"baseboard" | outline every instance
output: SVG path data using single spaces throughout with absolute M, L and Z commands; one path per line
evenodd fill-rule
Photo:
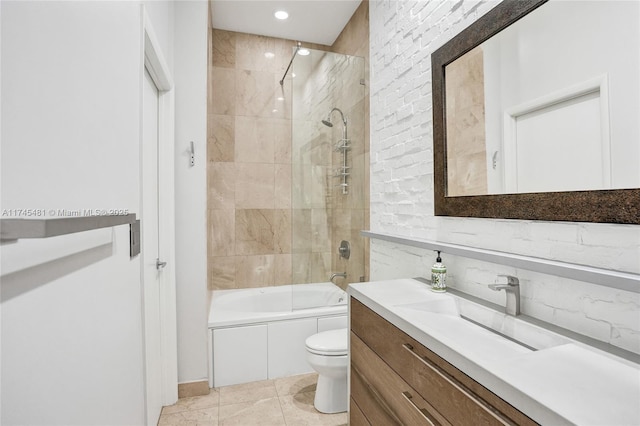
M 208 395 L 210 391 L 208 380 L 201 381 L 184 383 L 178 383 L 178 398 L 182 398 L 191 397 L 197 396 Z

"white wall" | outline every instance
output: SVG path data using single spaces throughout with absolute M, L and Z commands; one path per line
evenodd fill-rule
M 137 3 L 67 2 L 2 2 L 2 210 L 12 216 L 10 209 L 68 209 L 126 209 L 134 213 L 139 211 L 139 133 L 141 41 L 140 7 Z M 119 227 L 46 240 L 23 241 L 2 246 L 2 422 L 6 424 L 141 424 L 144 418 L 140 269 L 138 259 L 129 260 L 128 226 Z
M 487 1 L 428 2 L 418 1 L 370 1 L 371 105 L 371 231 L 484 248 L 640 274 L 640 227 L 624 225 L 435 217 L 433 205 L 433 152 L 430 54 L 498 3 Z M 448 281 L 451 286 L 499 304 L 504 304 L 504 295 L 486 288 L 499 272 L 515 274 L 521 278 L 522 308 L 524 313 L 588 335 L 640 354 L 640 298 L 638 294 L 556 277 L 442 254 L 449 269 Z M 435 259 L 435 253 L 373 240 L 371 246 L 371 279 L 428 275 L 428 269 Z
M 180 383 L 208 380 L 207 343 L 207 269 L 206 258 L 207 242 L 206 219 L 206 118 L 207 96 L 207 1 L 180 1 L 175 3 L 175 58 L 174 77 L 176 89 L 175 170 L 176 200 L 176 268 L 178 335 L 178 379 Z M 195 144 L 195 166 L 190 167 L 188 151 L 190 140 Z

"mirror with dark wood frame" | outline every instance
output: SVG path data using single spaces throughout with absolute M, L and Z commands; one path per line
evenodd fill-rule
M 459 186 L 452 178 L 455 166 L 464 173 L 475 167 L 466 163 L 460 165 L 447 155 L 447 151 L 452 149 L 454 140 L 451 134 L 447 140 L 449 129 L 447 115 L 452 115 L 451 105 L 454 101 L 447 97 L 447 87 L 451 91 L 452 84 L 447 85 L 447 73 L 453 80 L 454 68 L 449 66 L 455 61 L 540 7 L 544 7 L 548 0 L 504 0 L 463 31 L 432 54 L 433 115 L 434 137 L 434 191 L 436 216 L 446 216 L 560 221 L 640 224 L 640 190 L 633 184 L 622 189 L 572 190 L 542 190 L 538 192 L 498 193 L 473 188 L 466 192 L 458 190 Z M 460 137 L 464 143 L 475 137 L 466 132 Z M 640 141 L 634 136 L 630 142 L 636 152 Z M 580 153 L 576 153 L 574 161 L 580 161 Z M 634 166 L 631 175 L 640 174 Z M 637 44 L 638 38 L 626 41 Z M 556 64 L 546 64 L 551 70 Z M 635 85 L 639 76 L 634 73 Z M 493 159 L 495 169 L 496 156 L 494 152 Z M 482 157 L 491 157 L 483 152 Z M 637 127 L 637 117 L 633 121 Z M 635 96 L 633 102 L 638 102 Z M 631 152 L 631 157 L 637 156 Z

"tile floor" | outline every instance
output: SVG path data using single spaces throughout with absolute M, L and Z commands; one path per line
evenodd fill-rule
M 255 426 L 335 426 L 347 424 L 347 413 L 331 414 L 323 414 L 314 409 L 313 402 L 318 374 L 313 373 L 284 378 L 211 389 L 210 395 L 181 399 L 172 406 L 164 407 L 158 425 L 162 426 L 222 426 L 226 425 Z

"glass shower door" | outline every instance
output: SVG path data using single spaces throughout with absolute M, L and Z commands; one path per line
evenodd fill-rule
M 334 277 L 333 282 L 343 288 L 350 282 L 358 282 L 364 274 L 365 246 L 359 231 L 365 228 L 365 215 L 368 211 L 368 200 L 365 189 L 367 152 L 365 145 L 365 111 L 364 58 L 311 49 L 308 56 L 297 55 L 293 62 L 291 75 L 292 83 L 292 282 L 298 284 L 293 287 L 292 298 L 294 310 L 344 302 L 344 295 L 328 284 L 333 273 L 347 275 Z M 351 252 L 348 258 L 340 256 L 338 248 L 343 240 L 349 242 Z M 311 283 L 322 284 L 312 288 Z

